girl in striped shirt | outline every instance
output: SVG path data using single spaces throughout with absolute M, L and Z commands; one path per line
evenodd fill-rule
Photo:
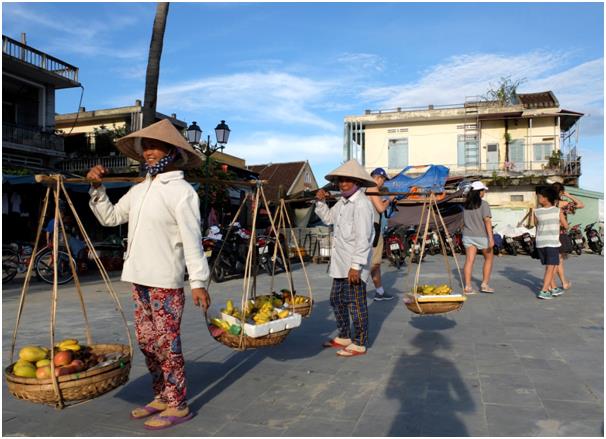
M 554 274 L 559 264 L 559 251 L 560 243 L 559 239 L 560 225 L 568 229 L 568 224 L 562 211 L 555 204 L 558 198 L 557 192 L 551 187 L 538 187 L 536 190 L 538 202 L 541 207 L 535 210 L 534 213 L 536 228 L 536 246 L 540 261 L 545 267 L 545 272 L 542 289 L 538 294 L 536 298 L 543 299 L 551 299 L 562 294 L 565 291 L 556 287 Z

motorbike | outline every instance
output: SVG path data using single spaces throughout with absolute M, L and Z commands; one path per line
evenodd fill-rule
M 431 255 L 435 255 L 441 253 L 441 246 L 439 237 L 436 231 L 430 230 L 428 233 L 426 240 L 426 246 L 425 251 Z
M 405 261 L 406 253 L 406 249 L 402 238 L 397 232 L 398 226 L 392 226 L 385 231 L 384 238 L 384 247 L 386 255 L 391 262 L 399 269 L 400 269 L 402 265 L 406 265 Z
M 455 253 L 463 254 L 464 256 L 465 252 L 464 246 L 462 242 L 462 236 L 459 230 L 455 232 L 450 234 L 450 236 L 446 236 L 445 230 L 441 230 L 442 239 L 446 247 L 446 251 L 447 255 L 452 256 L 452 251 L 449 242 L 452 242 L 452 246 L 454 249 Z
M 603 242 L 601 238 L 600 233 L 594 228 L 595 222 L 588 225 L 584 228 L 587 239 L 587 242 L 589 247 L 593 253 L 602 255 L 603 246 Z
M 271 230 L 268 234 L 258 235 L 256 242 L 258 267 L 269 274 L 285 271 L 286 267 L 286 264 L 279 249 L 276 250 L 276 238 L 274 233 Z M 279 238 L 284 256 L 287 257 L 284 235 L 280 234 Z
M 494 233 L 494 229 L 495 225 L 493 225 L 493 239 L 494 243 L 493 250 L 494 255 L 498 255 L 501 254 L 501 253 L 504 248 L 504 238 L 498 233 Z
M 524 232 L 523 234 L 512 238 L 515 245 L 525 253 L 529 255 L 533 255 L 535 244 L 535 239 L 528 232 Z
M 581 255 L 583 249 L 585 245 L 585 239 L 582 234 L 580 227 L 580 224 L 576 224 L 570 228 L 568 234 L 572 240 L 572 244 L 573 250 L 577 255 Z
M 426 254 L 421 255 L 421 242 L 419 242 L 417 231 L 417 226 L 410 226 L 404 230 L 404 239 L 405 247 L 408 249 L 406 253 L 406 257 L 409 257 L 411 263 L 417 263 L 424 258 Z
M 211 236 L 203 237 L 203 244 L 204 250 L 211 268 L 211 276 L 215 282 L 220 283 L 224 281 L 229 277 L 244 274 L 249 241 L 250 237 L 250 232 L 234 224 L 231 233 L 227 234 L 227 229 L 220 229 L 221 233 Z
M 503 248 L 507 254 L 514 256 L 518 255 L 517 254 L 517 247 L 516 242 L 513 237 L 512 237 L 505 235 L 503 237 Z

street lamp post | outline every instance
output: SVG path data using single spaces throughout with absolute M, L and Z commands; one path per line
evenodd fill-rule
M 210 176 L 209 168 L 210 156 L 219 150 L 223 151 L 230 135 L 230 129 L 223 119 L 215 129 L 215 134 L 217 140 L 215 144 L 211 144 L 210 135 L 207 136 L 207 142 L 204 144 L 199 144 L 202 136 L 202 131 L 195 121 L 187 128 L 187 136 L 188 142 L 205 155 L 205 192 L 203 208 L 203 233 L 205 232 L 208 226 L 208 212 L 209 184 L 208 180 Z

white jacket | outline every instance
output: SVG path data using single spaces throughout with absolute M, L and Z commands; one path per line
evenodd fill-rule
M 333 207 L 329 209 L 325 202 L 317 201 L 315 211 L 319 218 L 327 225 L 334 225 L 331 260 L 329 273 L 332 278 L 348 278 L 349 269 L 361 270 L 361 280 L 366 282 L 369 276 L 370 263 L 372 255 L 372 242 L 374 238 L 373 220 L 374 216 L 374 207 L 363 191 L 359 190 L 348 199 L 341 197 Z
M 144 181 L 132 187 L 115 205 L 111 203 L 103 186 L 89 190 L 91 199 L 89 204 L 93 212 L 102 225 L 112 227 L 128 222 L 128 243 L 121 280 L 157 288 L 183 288 L 185 265 L 187 266 L 191 288 L 204 288 L 208 286 L 210 272 L 201 241 L 199 197 L 190 184 L 186 182 L 182 171 L 172 171 L 159 174 L 154 180 L 148 175 Z

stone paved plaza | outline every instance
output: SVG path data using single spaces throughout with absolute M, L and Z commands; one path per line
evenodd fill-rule
M 414 276 L 405 269 L 398 271 L 383 261 L 385 290 L 397 295 L 397 301 L 370 303 L 370 339 L 368 355 L 354 358 L 338 358 L 333 349 L 323 349 L 320 344 L 334 333 L 335 324 L 328 300 L 330 282 L 324 265 L 308 265 L 316 301 L 312 316 L 290 334 L 282 345 L 257 351 L 236 352 L 215 342 L 209 335 L 200 312 L 188 300 L 181 330 L 188 377 L 188 395 L 195 419 L 174 428 L 151 433 L 143 429 L 143 421 L 129 420 L 129 410 L 151 399 L 151 382 L 140 353 L 136 350 L 129 383 L 99 398 L 62 411 L 12 398 L 3 383 L 3 434 L 13 436 L 494 436 L 603 436 L 604 368 L 604 269 L 602 256 L 587 254 L 570 257 L 566 265 L 574 286 L 570 292 L 552 301 L 540 301 L 533 296 L 542 278 L 542 266 L 527 256 L 504 256 L 495 260 L 493 286 L 498 293 L 471 295 L 461 311 L 441 316 L 416 316 L 402 305 L 403 290 L 409 289 Z M 84 283 L 94 339 L 99 342 L 125 341 L 125 331 L 101 283 L 89 277 Z M 50 287 L 36 282 L 28 294 L 16 346 L 49 343 Z M 60 289 L 57 338 L 72 336 L 83 338 L 83 321 L 73 284 Z M 7 365 L 19 296 L 18 280 L 3 286 L 3 366 Z M 211 286 L 215 314 L 227 299 L 241 297 L 241 279 Z M 433 256 L 423 262 L 423 283 L 442 283 L 447 279 L 441 257 Z M 117 275 L 113 278 L 128 320 L 132 323 L 132 304 L 129 297 L 129 285 L 119 282 Z M 298 291 L 305 290 L 302 272 L 298 267 L 294 274 Z M 269 276 L 259 276 L 259 292 L 269 287 Z M 277 277 L 277 288 L 287 287 L 286 277 Z M 480 274 L 481 265 L 476 263 L 475 276 Z

